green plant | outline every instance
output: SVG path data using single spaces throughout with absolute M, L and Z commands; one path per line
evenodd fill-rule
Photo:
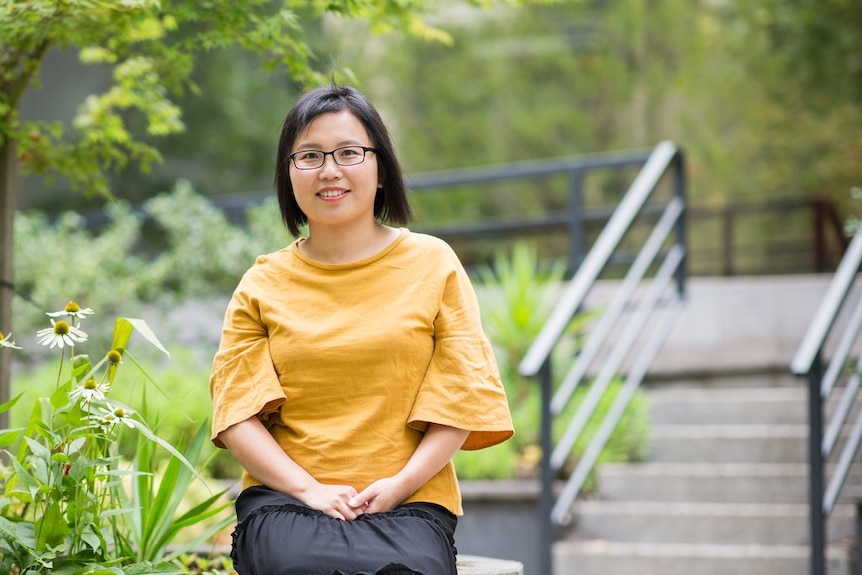
M 491 266 L 478 266 L 479 286 L 488 297 L 482 301 L 483 322 L 489 338 L 494 344 L 500 359 L 510 365 L 517 366 L 545 323 L 555 303 L 557 293 L 561 287 L 565 272 L 565 262 L 556 259 L 546 266 L 541 265 L 538 258 L 538 251 L 535 245 L 520 241 L 512 246 L 510 254 L 500 249 L 496 254 Z
M 228 526 L 234 519 L 232 514 L 222 513 L 233 505 L 231 501 L 222 501 L 226 490 L 212 495 L 182 514 L 178 512 L 195 477 L 193 469 L 186 467 L 177 457 L 172 457 L 157 483 L 158 460 L 154 444 L 139 437 L 129 493 L 124 489 L 116 490 L 123 508 L 131 510 L 121 515 L 125 525 L 119 544 L 124 556 L 132 557 L 136 561 L 169 561 L 188 553 Z M 200 461 L 204 445 L 208 443 L 208 424 L 199 427 L 190 444 L 183 452 L 186 460 L 196 468 Z M 196 537 L 180 542 L 177 538 L 184 530 L 204 522 L 209 523 Z
M 207 383 L 209 375 L 209 360 L 214 351 L 198 349 L 199 343 L 195 342 L 193 347 L 185 347 L 178 344 L 171 345 L 171 361 L 154 364 L 148 373 L 162 391 L 154 393 L 144 393 L 153 387 L 150 382 L 133 371 L 121 370 L 116 375 L 113 394 L 140 413 L 146 413 L 151 426 L 166 441 L 172 445 L 179 445 L 205 425 L 211 414 L 211 405 Z M 50 395 L 53 391 L 54 366 L 48 362 L 39 365 L 18 370 L 12 386 L 12 395 L 23 393 L 22 401 L 42 395 Z M 201 463 L 194 466 L 206 477 L 236 479 L 243 470 L 229 452 L 207 444 L 201 456 Z M 123 459 L 132 460 L 138 448 L 136 436 L 125 434 L 119 438 L 118 450 Z M 9 413 L 12 427 L 26 426 L 28 414 L 18 409 Z M 162 451 L 155 454 L 161 458 L 156 463 L 160 466 L 166 465 L 167 452 Z
M 148 530 L 148 539 L 161 541 L 154 534 L 171 532 L 172 522 L 179 528 L 213 516 L 220 510 L 213 496 L 175 521 L 172 517 L 177 506 L 169 496 L 171 485 L 176 490 L 201 477 L 190 460 L 158 435 L 137 411 L 115 400 L 111 391 L 122 366 L 133 365 L 145 379 L 155 384 L 127 347 L 133 333 L 137 333 L 162 353 L 169 353 L 142 319 L 116 318 L 110 350 L 93 364 L 87 355 L 76 353 L 76 347 L 89 339 L 80 322 L 94 312 L 71 301 L 62 311 L 50 313 L 52 326 L 36 333 L 40 343 L 61 352 L 53 393 L 37 398 L 26 426 L 0 431 L 0 446 L 4 447 L 7 465 L 2 467 L 2 498 L 0 502 L 0 568 L 23 575 L 81 573 L 180 573 L 185 569 L 165 561 L 164 545 L 152 545 L 142 552 L 140 546 L 147 538 L 135 538 L 132 526 L 144 513 L 149 524 L 166 528 Z M 140 447 L 134 467 L 125 467 L 117 450 L 122 433 L 136 433 Z M 152 453 L 157 446 L 172 456 L 158 490 L 151 479 L 155 470 Z M 195 461 L 203 440 L 196 438 L 186 451 Z M 8 336 L 0 339 L 1 347 L 21 349 Z M 0 407 L 3 412 L 15 407 L 21 394 Z M 126 493 L 126 480 L 136 486 L 131 496 Z
M 510 251 L 498 250 L 491 265 L 477 267 L 477 290 L 482 290 L 482 303 L 483 325 L 497 355 L 508 391 L 514 394 L 514 401 L 523 400 L 527 389 L 534 385 L 519 376 L 517 369 L 522 359 L 541 331 L 553 309 L 564 280 L 566 269 L 565 261 L 557 259 L 546 262 L 540 262 L 536 245 L 528 242 L 520 241 L 514 243 Z M 558 346 L 564 355 L 571 355 L 577 346 L 580 333 L 593 316 L 593 312 L 580 312 L 570 323 Z
M 162 193 L 144 203 L 144 211 L 154 218 L 167 243 L 154 262 L 168 271 L 163 279 L 165 287 L 178 298 L 210 296 L 214 293 L 231 293 L 237 281 L 258 255 L 279 249 L 290 241 L 274 202 L 248 207 L 245 214 L 248 221 L 247 227 L 231 224 L 226 214 L 206 197 L 196 192 L 187 180 L 178 180 L 170 192 Z

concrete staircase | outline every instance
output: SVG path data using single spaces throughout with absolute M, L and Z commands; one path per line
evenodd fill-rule
M 810 574 L 807 493 L 807 397 L 804 384 L 789 377 L 750 376 L 691 384 L 653 384 L 646 390 L 652 413 L 652 449 L 648 462 L 601 466 L 598 476 L 598 496 L 576 502 L 574 527 L 554 546 L 554 575 L 728 575 L 806 575 Z M 854 507 L 841 503 L 834 511 L 827 531 L 831 543 L 827 558 L 829 575 L 851 575 L 851 566 L 847 540 L 853 535 Z

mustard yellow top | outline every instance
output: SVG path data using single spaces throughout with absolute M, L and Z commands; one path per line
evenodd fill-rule
M 299 240 L 275 253 L 261 256 L 242 278 L 227 309 L 220 346 L 214 360 L 210 386 L 214 409 L 211 438 L 219 448 L 218 433 L 257 414 L 286 453 L 320 482 L 351 485 L 361 491 L 375 480 L 398 473 L 412 454 L 430 422 L 471 430 L 463 449 L 475 450 L 499 443 L 514 435 L 510 414 L 493 353 L 481 326 L 477 299 L 465 271 L 451 248 L 440 239 L 402 229 L 398 238 L 380 253 L 356 263 L 333 265 L 309 259 L 298 250 Z M 406 500 L 438 503 L 456 514 L 462 514 L 461 497 L 452 462 Z M 260 484 L 245 471 L 242 487 Z

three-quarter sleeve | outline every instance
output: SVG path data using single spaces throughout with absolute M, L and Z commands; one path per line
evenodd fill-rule
M 271 357 L 267 330 L 260 316 L 259 304 L 243 290 L 242 282 L 228 305 L 219 349 L 214 358 L 210 380 L 210 389 L 213 405 L 211 438 L 216 447 L 225 447 L 218 438 L 220 433 L 229 427 L 257 415 L 262 416 L 277 410 L 286 399 Z
M 477 299 L 466 273 L 457 261 L 445 279 L 439 308 L 434 324 L 434 348 L 429 365 L 419 389 L 408 423 L 414 429 L 424 431 L 431 422 L 471 431 L 462 449 L 475 450 L 501 443 L 511 437 L 514 432 L 505 391 L 500 379 L 498 367 L 490 344 L 482 329 Z

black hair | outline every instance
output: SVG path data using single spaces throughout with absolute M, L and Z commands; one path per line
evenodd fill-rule
M 292 235 L 300 236 L 300 227 L 307 223 L 307 216 L 300 208 L 295 199 L 289 173 L 290 165 L 289 155 L 296 140 L 308 127 L 315 118 L 323 114 L 349 111 L 361 122 L 371 140 L 371 146 L 375 148 L 378 165 L 378 176 L 381 186 L 377 191 L 374 204 L 374 217 L 383 222 L 404 225 L 412 219 L 413 214 L 407 198 L 407 187 L 388 130 L 378 112 L 364 94 L 351 87 L 329 85 L 312 89 L 301 96 L 288 113 L 283 123 L 278 145 L 275 173 L 274 186 L 283 222 Z

